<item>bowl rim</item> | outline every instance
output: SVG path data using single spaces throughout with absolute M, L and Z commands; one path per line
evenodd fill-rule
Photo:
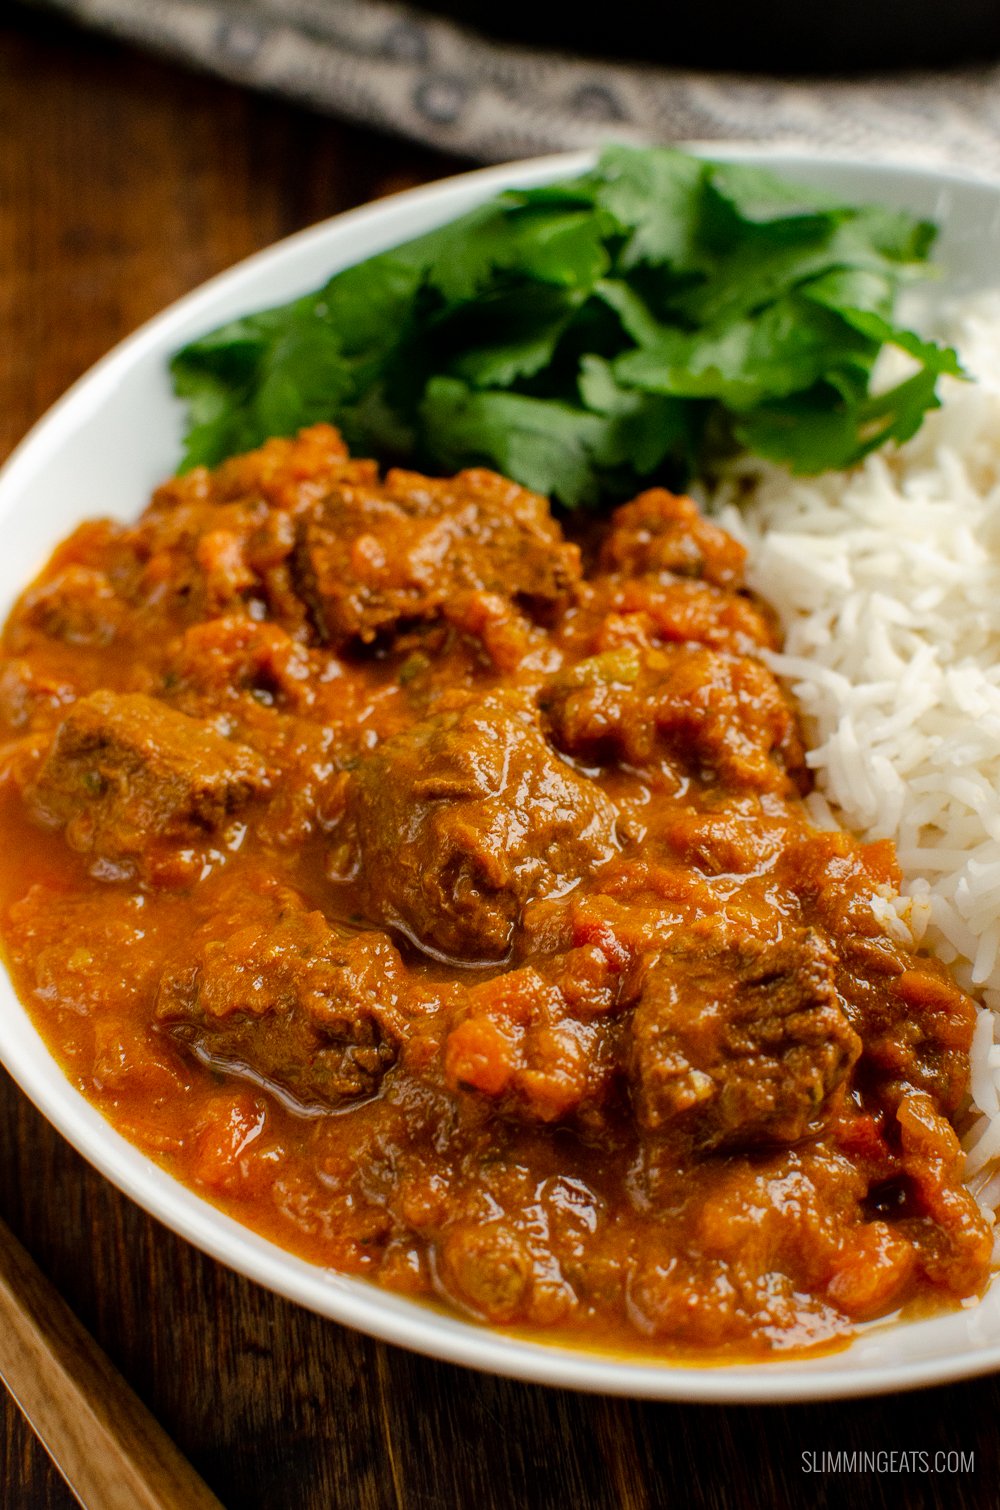
M 966 1337 L 968 1351 L 938 1352 L 927 1330 L 957 1319 L 955 1311 L 926 1321 L 877 1323 L 861 1337 L 879 1337 L 883 1361 L 850 1363 L 862 1339 L 843 1350 L 806 1358 L 704 1364 L 563 1345 L 505 1333 L 379 1288 L 374 1283 L 322 1269 L 262 1238 L 185 1185 L 131 1143 L 78 1090 L 47 1047 L 18 997 L 0 960 L 0 1060 L 41 1113 L 91 1165 L 151 1215 L 218 1261 L 280 1295 L 331 1319 L 433 1358 L 534 1383 L 630 1397 L 705 1403 L 773 1403 L 852 1397 L 965 1379 L 1000 1368 L 1000 1320 L 989 1338 Z M 597 155 L 589 149 L 475 169 L 341 213 L 274 243 L 216 275 L 153 316 L 94 365 L 34 424 L 0 469 L 0 530 L 22 491 L 143 361 L 164 356 L 197 330 L 220 322 L 210 314 L 223 295 L 232 304 L 263 275 L 332 245 L 366 242 L 361 251 L 331 262 L 331 271 L 370 254 L 371 245 L 390 246 L 416 232 L 395 233 L 392 227 L 422 213 L 421 229 L 504 187 L 537 183 L 584 170 Z M 1000 222 L 1000 184 L 981 175 L 904 162 L 858 159 L 799 146 L 696 142 L 677 145 L 704 156 L 769 163 L 795 176 L 822 164 L 872 180 L 883 175 L 980 190 L 990 196 Z M 932 1354 L 900 1359 L 890 1340 L 900 1329 L 925 1331 Z

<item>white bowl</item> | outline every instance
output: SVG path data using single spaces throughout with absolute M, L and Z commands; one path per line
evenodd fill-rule
M 692 1367 L 534 1343 L 499 1333 L 308 1264 L 247 1230 L 187 1189 L 121 1137 L 65 1078 L 0 970 L 0 1058 L 25 1092 L 74 1147 L 117 1186 L 176 1232 L 227 1265 L 319 1314 L 442 1359 L 538 1382 L 640 1397 L 708 1401 L 801 1400 L 862 1394 L 962 1378 L 1000 1367 L 1000 1282 L 982 1303 L 922 1322 L 872 1325 L 844 1352 L 811 1360 Z M 18 592 L 72 527 L 93 515 L 138 516 L 155 484 L 173 472 L 180 451 L 181 413 L 170 392 L 166 359 L 186 341 L 241 313 L 282 302 L 318 286 L 333 272 L 454 217 L 505 187 L 542 182 L 583 170 L 591 158 L 579 153 L 475 172 L 345 214 L 284 241 L 216 278 L 154 319 L 96 366 L 36 426 L 0 472 L 0 613 L 5 617 Z M 1000 260 L 1000 186 L 937 172 L 713 145 L 711 155 L 757 162 L 853 201 L 877 201 L 932 217 L 944 227 L 937 253 L 947 276 L 936 286 L 941 297 L 995 284 Z

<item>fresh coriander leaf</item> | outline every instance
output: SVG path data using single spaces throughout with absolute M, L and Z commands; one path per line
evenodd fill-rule
M 569 180 L 564 180 L 528 188 L 521 188 L 504 191 L 498 198 L 498 203 L 512 208 L 527 205 L 544 205 L 573 206 L 577 208 L 594 207 L 602 179 L 596 169 Z
M 449 469 L 487 463 L 538 492 L 555 497 L 569 507 L 595 502 L 600 492 L 599 479 L 592 457 L 607 431 L 607 420 L 568 404 L 497 391 L 475 391 L 457 380 L 439 377 L 429 383 L 421 409 L 425 447 Z
M 351 370 L 345 365 L 337 331 L 314 320 L 311 325 L 296 325 L 272 344 L 262 362 L 254 407 L 262 438 L 271 435 L 290 435 L 303 425 L 331 419 L 354 394 Z
M 670 300 L 676 315 L 696 326 L 713 325 L 754 314 L 804 284 L 843 266 L 888 274 L 897 288 L 899 272 L 875 249 L 859 238 L 855 225 L 839 224 L 798 242 L 774 239 L 757 232 L 747 239 L 735 240 L 728 251 L 719 255 L 709 276 L 696 286 L 680 292 Z
M 577 179 L 504 194 L 459 219 L 331 277 L 323 288 L 283 306 L 235 320 L 186 347 L 171 363 L 175 387 L 189 409 L 184 465 L 207 464 L 322 417 L 340 425 L 352 447 L 436 469 L 483 459 L 572 503 L 598 500 L 670 472 L 705 470 L 738 439 L 803 471 L 838 464 L 912 431 L 935 398 L 936 377 L 959 370 L 953 353 L 894 324 L 894 304 L 902 285 L 925 273 L 934 227 L 891 208 L 847 206 L 741 164 L 714 164 L 671 149 L 614 146 Z M 907 352 L 917 370 L 888 395 L 869 392 L 875 356 L 888 343 Z
M 809 474 L 852 466 L 890 439 L 901 443 L 915 434 L 927 410 L 939 406 L 935 391 L 936 373 L 925 368 L 882 395 L 854 406 L 842 403 L 819 385 L 808 394 L 796 395 L 782 403 L 769 403 L 742 417 L 733 425 L 736 440 L 754 454 L 788 465 L 794 473 Z
M 801 285 L 800 291 L 804 296 L 835 311 L 852 310 L 856 311 L 867 310 L 889 320 L 894 307 L 898 281 L 893 272 L 883 267 L 851 267 L 837 266 Z
M 594 354 L 583 357 L 580 365 L 579 388 L 580 395 L 586 407 L 599 414 L 610 415 L 628 412 L 634 399 L 642 396 L 633 388 L 627 387 L 618 380 L 612 363 Z
M 430 332 L 434 350 L 433 369 L 482 387 L 509 387 L 551 365 L 561 338 L 588 295 L 586 290 L 521 280 L 470 303 L 442 313 Z
M 852 219 L 859 235 L 872 247 L 891 262 L 901 264 L 926 262 L 937 236 L 937 228 L 932 221 L 917 219 L 905 212 L 874 205 L 859 207 L 853 214 Z
M 568 287 L 589 289 L 609 270 L 610 258 L 602 240 L 606 226 L 601 217 L 589 211 L 563 212 L 543 220 L 535 214 L 533 224 L 526 219 L 529 212 L 522 212 L 522 239 L 517 269 L 528 277 Z
M 734 440 L 751 453 L 788 466 L 794 474 L 810 474 L 851 465 L 857 459 L 859 442 L 857 412 L 844 405 L 833 389 L 820 385 L 809 393 L 790 396 L 782 402 L 770 402 L 740 417 L 733 425 Z
M 262 311 L 231 321 L 188 344 L 181 355 L 186 361 L 209 364 L 221 361 L 226 362 L 237 353 L 241 361 L 262 352 L 273 339 L 290 325 L 309 318 L 313 313 L 317 296 L 310 294 L 278 308 Z
M 387 252 L 335 275 L 315 299 L 314 313 L 336 335 L 343 353 L 348 357 L 392 346 L 398 339 L 400 329 L 409 319 L 424 273 L 421 263 Z
M 210 372 L 203 372 L 176 361 L 172 369 L 175 393 L 187 403 L 187 430 L 181 466 L 184 471 L 200 465 L 212 466 L 224 457 L 252 447 L 255 443 L 253 417 L 250 411 L 250 394 L 237 392 L 229 382 L 215 378 Z
M 769 398 L 777 398 L 811 388 L 828 370 L 844 362 L 873 364 L 879 343 L 868 340 L 827 309 L 792 295 L 775 303 L 755 317 L 692 333 L 664 330 L 654 344 L 623 354 L 614 364 L 616 377 L 622 382 L 652 392 L 719 401 L 737 413 Z
M 346 406 L 337 417 L 337 422 L 353 454 L 374 455 L 385 461 L 405 461 L 413 458 L 417 443 L 417 428 L 414 416 L 394 405 L 389 399 L 382 384 L 378 383 L 366 389 L 356 403 Z
M 591 212 L 562 207 L 530 206 L 505 209 L 494 207 L 473 225 L 467 225 L 461 236 L 442 237 L 425 271 L 426 282 L 451 303 L 463 302 L 480 294 L 497 273 L 512 273 L 563 286 L 589 287 L 609 268 L 609 258 L 602 241 L 603 220 Z
M 708 169 L 705 162 L 668 148 L 641 149 L 620 145 L 603 151 L 597 169 L 596 203 L 609 212 L 626 238 L 618 261 L 624 271 L 642 263 L 669 264 L 679 271 L 700 264 L 696 250 L 702 205 L 702 189 Z
M 885 312 L 887 302 L 890 312 L 894 301 L 890 299 L 877 302 L 877 278 L 873 275 L 839 272 L 806 286 L 802 291 L 804 297 L 837 312 L 854 329 L 878 346 L 884 345 L 897 346 L 936 374 L 946 374 L 958 377 L 965 376 L 956 352 L 894 324 Z
M 580 396 L 587 408 L 609 420 L 604 435 L 592 448 L 595 460 L 606 469 L 628 468 L 638 479 L 654 474 L 668 456 L 675 455 L 687 462 L 691 450 L 692 407 L 674 398 L 626 387 L 617 380 L 612 365 L 600 357 L 590 355 L 582 362 L 579 383 Z
M 827 221 L 847 213 L 830 197 L 800 183 L 792 183 L 762 168 L 735 163 L 711 163 L 706 170 L 706 182 L 712 196 L 726 203 L 734 215 L 747 224 L 771 226 L 775 222 L 799 219 Z
M 653 346 L 664 334 L 664 325 L 654 317 L 647 303 L 629 283 L 623 280 L 602 279 L 595 285 L 594 294 L 618 314 L 624 331 L 640 346 Z
M 859 456 L 868 454 L 889 440 L 901 444 L 916 434 L 927 410 L 941 407 L 936 391 L 936 372 L 928 367 L 917 372 L 888 391 L 870 398 L 859 408 Z

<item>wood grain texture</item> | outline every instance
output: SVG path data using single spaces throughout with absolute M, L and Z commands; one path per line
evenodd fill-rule
M 781 1408 L 668 1406 L 589 1397 L 480 1376 L 391 1349 L 308 1314 L 228 1272 L 161 1228 L 84 1164 L 0 1073 L 0 1212 L 137 1393 L 229 1510 L 579 1510 L 760 1507 L 994 1506 L 1000 1465 L 1000 1386 L 997 1379 L 873 1401 Z M 75 32 L 38 13 L 6 9 L 0 22 L 0 453 L 5 453 L 64 388 L 107 348 L 177 295 L 239 258 L 302 225 L 403 185 L 454 172 L 461 164 L 219 85 Z M 6 1397 L 0 1399 L 0 1505 L 5 1510 L 69 1510 L 74 1501 Z M 802 1451 L 917 1449 L 974 1451 L 976 1471 L 959 1477 L 803 1474 Z
M 0 1376 L 70 1488 L 88 1510 L 220 1510 L 220 1505 L 83 1328 L 53 1286 L 48 1282 L 4 1223 L 0 1221 Z

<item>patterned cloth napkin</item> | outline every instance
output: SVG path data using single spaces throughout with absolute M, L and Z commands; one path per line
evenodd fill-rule
M 471 31 L 392 0 L 43 0 L 73 18 L 244 84 L 281 93 L 309 106 L 475 159 L 498 161 L 618 139 L 645 142 L 742 139 L 866 156 L 958 166 L 981 176 L 1000 177 L 1000 65 L 822 81 L 696 72 L 580 58 L 484 40 Z

